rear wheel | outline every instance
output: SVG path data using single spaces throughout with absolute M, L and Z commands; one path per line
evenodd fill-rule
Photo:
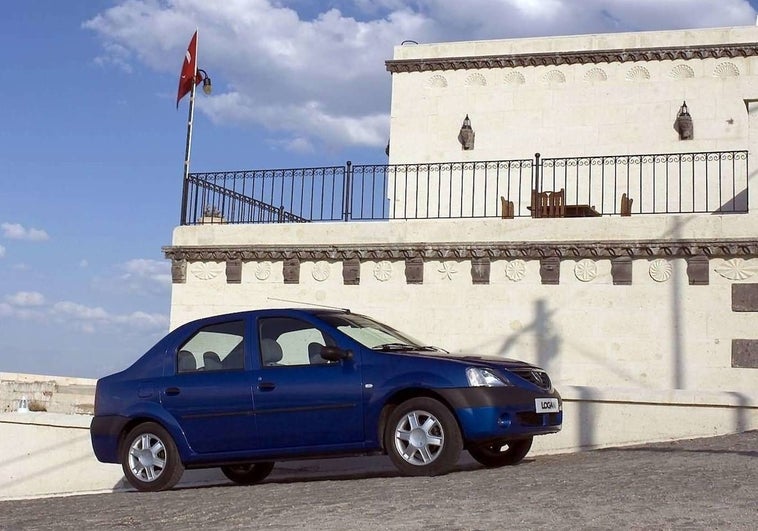
M 523 460 L 529 451 L 533 441 L 533 437 L 527 439 L 498 441 L 493 443 L 469 447 L 469 452 L 472 457 L 480 463 L 487 467 L 492 468 L 516 464 Z
M 122 468 L 127 481 L 136 489 L 142 491 L 157 491 L 170 489 L 178 482 L 185 470 L 180 458 L 178 450 L 170 434 L 159 424 L 152 422 L 146 422 L 135 427 L 128 433 L 122 445 L 121 458 Z
M 385 447 L 395 466 L 404 474 L 416 476 L 432 476 L 449 472 L 457 462 L 462 448 L 462 438 L 456 419 L 446 406 L 434 399 L 419 397 L 403 402 L 393 410 L 389 417 L 385 433 Z
M 271 472 L 274 467 L 274 462 L 263 462 L 259 463 L 254 463 L 225 466 L 221 467 L 221 470 L 226 477 L 237 484 L 244 485 L 250 485 L 258 483 L 266 478 Z

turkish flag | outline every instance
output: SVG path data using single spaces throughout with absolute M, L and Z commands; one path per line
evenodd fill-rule
M 193 35 L 188 47 L 182 67 L 179 82 L 176 104 L 178 109 L 179 101 L 188 93 L 192 90 L 193 84 L 196 85 L 202 81 L 202 77 L 197 71 L 197 30 Z

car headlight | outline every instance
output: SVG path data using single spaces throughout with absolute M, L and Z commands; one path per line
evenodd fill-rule
M 466 374 L 470 387 L 490 387 L 507 386 L 512 385 L 506 378 L 497 375 L 490 370 L 484 368 L 470 367 L 466 369 Z

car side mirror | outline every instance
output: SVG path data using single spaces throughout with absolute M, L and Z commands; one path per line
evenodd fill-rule
M 345 350 L 338 347 L 332 346 L 323 346 L 321 350 L 320 354 L 322 358 L 328 361 L 339 361 L 344 360 L 351 359 L 353 354 L 350 350 Z

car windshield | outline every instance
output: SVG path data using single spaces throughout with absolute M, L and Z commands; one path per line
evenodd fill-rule
M 321 319 L 366 347 L 378 350 L 436 350 L 435 348 L 426 346 L 411 337 L 388 326 L 361 315 L 328 313 L 319 315 Z

